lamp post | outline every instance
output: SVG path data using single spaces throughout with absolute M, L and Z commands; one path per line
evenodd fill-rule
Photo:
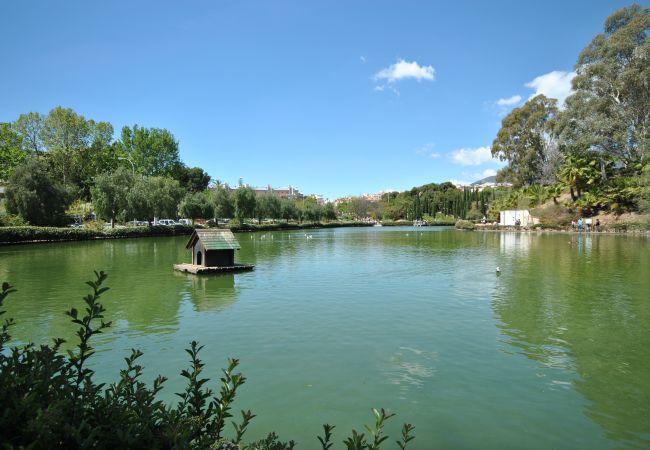
M 121 160 L 126 160 L 131 163 L 132 167 L 132 171 L 134 178 L 135 176 L 135 169 L 133 161 L 130 158 L 126 157 L 119 157 L 116 159 Z

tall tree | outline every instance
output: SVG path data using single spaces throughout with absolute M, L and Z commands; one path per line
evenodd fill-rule
M 6 192 L 8 212 L 19 215 L 31 224 L 40 226 L 51 225 L 62 225 L 64 218 L 64 211 L 69 202 L 69 196 L 64 188 L 49 172 L 47 164 L 36 158 L 29 158 L 16 168 L 10 177 Z
M 648 37 L 650 33 L 650 8 L 634 4 L 617 11 L 606 19 L 603 32 L 597 35 L 581 53 L 575 67 L 576 75 L 572 82 L 575 93 L 567 99 L 567 108 L 559 117 L 557 128 L 564 153 L 582 153 L 589 151 L 601 155 L 601 176 L 605 181 L 606 175 L 604 164 L 608 156 L 614 158 L 625 168 L 634 167 L 636 163 L 644 160 L 644 149 L 650 145 L 650 44 Z
M 30 112 L 26 114 L 21 114 L 13 124 L 14 131 L 21 137 L 22 141 L 23 149 L 25 152 L 37 154 L 44 151 L 43 136 L 43 131 L 45 119 L 39 112 Z
M 193 223 L 196 218 L 212 218 L 214 213 L 214 208 L 212 203 L 205 192 L 195 192 L 193 193 L 188 193 L 181 202 L 179 206 L 179 211 L 182 216 L 190 218 Z
M 173 170 L 173 177 L 178 180 L 181 186 L 190 192 L 197 192 L 204 191 L 208 188 L 211 178 L 204 170 L 199 167 L 190 168 L 181 163 Z
M 179 159 L 178 143 L 175 139 L 171 132 L 165 129 L 153 128 L 145 128 L 135 125 L 131 128 L 127 126 L 123 127 L 119 144 L 126 154 L 134 161 L 137 172 L 147 176 L 172 175 L 174 171 L 181 163 Z
M 0 181 L 6 181 L 20 163 L 26 159 L 27 153 L 22 150 L 22 139 L 12 128 L 10 124 L 6 123 L 0 123 Z
M 101 218 L 111 220 L 113 228 L 118 218 L 124 219 L 128 206 L 128 195 L 130 190 L 134 184 L 134 179 L 131 171 L 123 167 L 118 167 L 114 172 L 101 174 L 95 178 L 95 185 L 91 188 L 92 201 L 97 213 Z
M 214 214 L 216 219 L 229 219 L 234 217 L 235 206 L 234 205 L 234 201 L 232 197 L 228 186 L 219 185 L 211 191 L 211 195 L 214 208 Z
M 525 186 L 535 184 L 548 184 L 554 181 L 548 177 L 555 173 L 559 160 L 559 155 L 551 134 L 552 130 L 552 120 L 558 111 L 555 99 L 548 98 L 543 95 L 539 95 L 527 101 L 521 108 L 516 108 L 503 119 L 501 127 L 491 147 L 491 153 L 502 161 L 508 161 L 507 170 L 501 173 L 506 176 L 517 186 Z
M 254 217 L 256 205 L 256 198 L 255 191 L 251 188 L 243 185 L 236 189 L 234 197 L 235 213 L 236 218 L 243 224 L 244 219 Z
M 258 223 L 261 223 L 262 219 L 267 218 L 271 218 L 276 219 L 280 218 L 281 212 L 281 207 L 280 202 L 278 198 L 270 194 L 257 195 L 256 202 L 255 214 L 258 220 Z

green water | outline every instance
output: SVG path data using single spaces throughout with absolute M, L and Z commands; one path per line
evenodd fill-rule
M 283 438 L 294 438 L 302 449 L 316 448 L 322 422 L 336 424 L 337 449 L 346 432 L 372 422 L 371 407 L 384 407 L 399 414 L 387 426 L 393 442 L 405 420 L 417 427 L 413 449 L 448 448 L 515 449 L 650 448 L 650 240 L 644 236 L 569 235 L 460 232 L 449 229 L 367 228 L 308 231 L 314 237 L 308 240 L 302 231 L 236 235 L 243 246 L 236 259 L 257 265 L 253 273 L 200 277 L 172 272 L 172 264 L 190 260 L 184 237 L 0 247 L 0 280 L 10 280 L 20 291 L 8 299 L 9 315 L 19 322 L 12 332 L 17 340 L 43 342 L 55 335 L 73 340 L 73 331 L 62 311 L 80 305 L 93 269 L 107 270 L 111 289 L 102 299 L 115 326 L 96 342 L 99 351 L 93 364 L 101 381 L 114 381 L 131 347 L 143 349 L 148 380 L 160 373 L 170 377 L 163 394 L 170 402 L 183 387 L 179 371 L 187 365 L 184 349 L 193 338 L 206 345 L 202 355 L 215 379 L 229 356 L 237 357 L 248 380 L 234 406 L 257 414 L 247 438 L 256 438 L 273 429 Z

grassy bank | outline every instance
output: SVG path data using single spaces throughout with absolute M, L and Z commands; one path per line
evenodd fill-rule
M 32 226 L 0 227 L 0 245 L 52 242 L 79 241 L 89 240 L 168 236 L 187 235 L 192 233 L 195 227 L 186 225 L 166 226 L 159 225 L 148 227 L 132 227 L 98 230 L 83 228 L 36 227 Z M 247 224 L 228 227 L 234 232 L 252 232 L 290 230 L 322 228 L 351 227 L 369 226 L 362 222 L 331 222 L 329 223 L 305 223 L 301 224 L 281 223 L 255 225 Z

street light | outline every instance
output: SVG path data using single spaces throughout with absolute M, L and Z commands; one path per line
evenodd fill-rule
M 116 159 L 121 160 L 126 160 L 131 163 L 132 167 L 133 176 L 135 176 L 135 169 L 133 161 L 130 158 L 126 157 L 119 157 Z

